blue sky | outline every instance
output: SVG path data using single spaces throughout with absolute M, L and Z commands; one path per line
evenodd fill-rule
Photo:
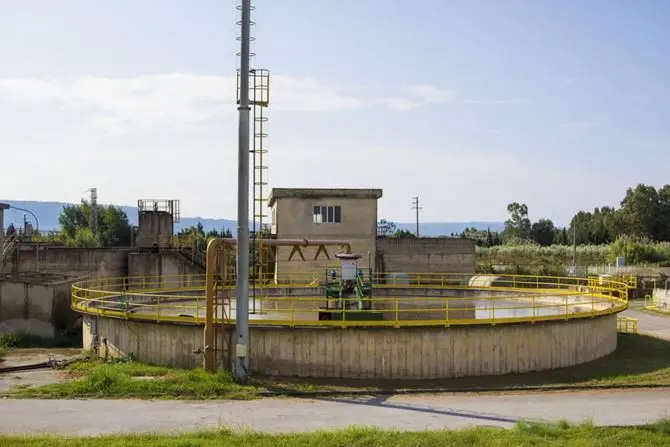
M 271 70 L 273 78 L 269 128 L 269 184 L 278 187 L 383 187 L 379 216 L 398 221 L 412 221 L 411 196 L 420 195 L 425 221 L 504 220 L 509 201 L 527 202 L 532 218 L 548 217 L 564 225 L 578 209 L 618 204 L 627 186 L 642 182 L 659 186 L 667 182 L 670 163 L 669 96 L 670 63 L 665 46 L 670 39 L 670 3 L 662 1 L 492 0 L 402 2 L 374 0 L 317 1 L 256 0 L 254 66 Z M 0 20 L 0 141 L 2 152 L 0 196 L 9 199 L 77 201 L 94 185 L 103 203 L 132 204 L 139 198 L 179 198 L 183 215 L 234 218 L 236 214 L 236 116 L 234 92 L 238 27 L 234 0 L 4 0 Z

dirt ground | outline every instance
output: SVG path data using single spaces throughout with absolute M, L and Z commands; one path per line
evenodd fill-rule
M 67 360 L 72 359 L 81 355 L 82 349 L 52 348 L 54 349 L 10 349 L 6 350 L 0 362 L 0 368 L 33 364 L 48 361 L 51 357 L 55 360 Z M 0 373 L 0 393 L 6 393 L 15 387 L 36 386 L 44 385 L 68 380 L 65 374 L 61 371 L 50 369 L 40 369 L 38 370 L 13 372 L 7 373 Z

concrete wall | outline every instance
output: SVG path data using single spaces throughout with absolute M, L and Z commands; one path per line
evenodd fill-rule
M 174 277 L 178 275 L 204 275 L 205 273 L 201 268 L 189 262 L 177 252 L 164 252 L 160 253 L 148 252 L 128 253 L 128 277 L 135 277 L 143 276 L 148 277 L 157 277 L 159 276 Z
M 141 248 L 162 247 L 166 247 L 171 245 L 171 241 L 174 231 L 174 223 L 172 214 L 165 211 L 142 211 L 139 213 L 138 230 L 135 242 L 136 246 Z
M 436 327 L 394 328 L 306 328 L 252 327 L 250 335 L 251 368 L 254 374 L 310 377 L 428 379 L 509 374 L 560 368 L 591 361 L 609 354 L 617 347 L 616 314 L 587 319 L 565 320 L 524 324 L 506 324 L 490 326 L 440 328 Z M 202 346 L 203 326 L 133 322 L 117 319 L 84 316 L 84 348 L 91 348 L 95 333 L 107 343 L 104 351 L 112 355 L 134 355 L 141 361 L 188 368 L 202 365 L 202 356 L 192 353 Z
M 379 237 L 377 241 L 377 271 L 384 272 L 434 273 L 448 272 L 453 273 L 474 273 L 476 264 L 475 245 L 474 240 L 455 238 L 395 238 Z
M 19 278 L 6 277 L 5 279 L 0 279 L 0 333 L 29 332 L 46 337 L 51 337 L 62 331 L 72 327 L 79 315 L 70 309 L 71 286 L 77 279 L 73 278 L 56 281 L 27 280 Z
M 277 238 L 345 239 L 351 242 L 353 253 L 361 253 L 364 257 L 359 261 L 361 265 L 369 265 L 374 266 L 376 247 L 377 215 L 377 198 L 313 197 L 306 198 L 298 197 L 276 198 L 273 207 L 273 215 L 276 219 L 275 224 Z M 292 249 L 282 247 L 277 250 L 277 265 L 276 270 L 278 275 L 286 275 L 297 272 L 325 274 L 325 269 L 329 266 L 338 265 L 336 260 L 330 261 L 313 261 L 317 248 L 310 248 L 302 249 L 308 262 L 292 261 L 287 261 Z M 337 205 L 342 206 L 341 223 L 325 223 L 317 224 L 313 222 L 313 207 L 318 205 L 331 206 Z M 333 247 L 328 249 L 331 256 L 339 251 L 339 247 Z
M 129 249 L 121 248 L 77 248 L 55 247 L 40 247 L 39 269 L 43 272 L 56 272 L 71 275 L 80 276 L 84 275 L 114 277 L 126 276 Z M 36 271 L 36 252 L 33 246 L 23 246 L 18 252 L 14 261 L 7 264 L 4 272 Z

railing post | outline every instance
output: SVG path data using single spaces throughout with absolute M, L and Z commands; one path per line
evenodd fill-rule
M 492 296 L 491 301 L 491 316 L 492 324 L 495 325 L 495 300 Z
M 448 298 L 445 298 L 445 327 L 449 327 L 450 326 L 449 313 L 449 309 Z
M 532 308 L 533 310 L 531 322 L 535 322 L 535 318 L 537 317 L 536 312 L 537 309 L 536 304 L 536 297 L 534 294 L 532 297 Z
M 566 321 L 569 317 L 568 310 L 568 297 L 566 294 L 565 299 L 565 313 Z
M 290 305 L 291 325 L 293 328 L 295 325 L 295 310 L 294 301 L 291 297 L 290 301 Z
M 399 302 L 397 298 L 394 299 L 395 305 L 395 317 L 394 326 L 395 328 L 399 328 L 400 327 L 399 312 Z

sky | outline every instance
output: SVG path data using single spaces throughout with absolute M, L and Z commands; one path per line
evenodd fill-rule
M 253 67 L 271 71 L 271 104 L 267 111 L 268 182 L 270 187 L 367 187 L 384 189 L 378 216 L 400 222 L 413 221 L 412 196 L 420 196 L 421 221 L 505 220 L 508 202 L 526 202 L 533 220 L 545 217 L 566 225 L 577 210 L 619 204 L 627 187 L 641 182 L 658 186 L 670 182 L 670 108 L 670 62 L 666 48 L 670 38 L 670 2 L 659 0 L 561 0 L 426 0 L 416 3 L 392 0 L 254 0 Z M 180 199 L 183 216 L 236 218 L 237 172 L 237 121 L 235 76 L 239 52 L 236 0 L 0 0 L 0 197 L 12 200 L 79 201 L 90 187 L 98 187 L 99 202 L 132 205 L 139 199 L 162 198 Z

